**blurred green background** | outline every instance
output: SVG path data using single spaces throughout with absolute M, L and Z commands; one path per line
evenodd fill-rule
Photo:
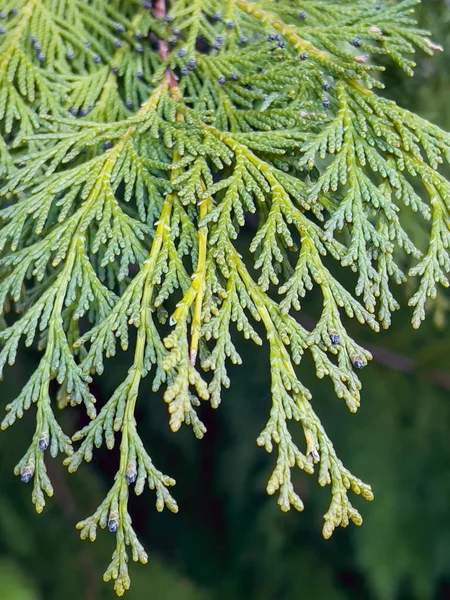
M 265 486 L 274 458 L 256 447 L 255 440 L 267 417 L 269 406 L 268 364 L 265 352 L 248 344 L 240 347 L 245 366 L 231 372 L 233 384 L 217 412 L 204 406 L 202 415 L 209 431 L 202 442 L 196 441 L 188 427 L 175 436 L 168 432 L 166 405 L 147 386 L 142 389 L 138 416 L 145 443 L 159 468 L 177 478 L 175 493 L 180 506 L 180 514 L 157 514 L 151 492 L 131 500 L 131 511 L 137 531 L 151 556 L 147 567 L 131 565 L 132 586 L 127 600 L 150 598 L 157 600 L 316 600 L 440 600 L 450 598 L 450 326 L 445 320 L 448 301 L 443 294 L 421 331 L 414 332 L 409 325 L 410 311 L 405 308 L 395 316 L 392 329 L 376 337 L 350 324 L 356 338 L 370 347 L 376 358 L 362 374 L 364 388 L 362 406 L 357 415 L 350 415 L 325 382 L 317 382 L 307 364 L 302 368 L 303 380 L 315 394 L 315 406 L 347 467 L 374 486 L 375 502 L 358 504 L 364 518 L 364 527 L 337 531 L 329 542 L 321 539 L 321 522 L 330 491 L 319 487 L 315 479 L 298 471 L 296 485 L 306 505 L 305 513 L 280 514 L 275 499 L 265 496 Z M 80 541 L 74 526 L 77 521 L 93 512 L 109 487 L 117 465 L 117 452 L 99 451 L 93 463 L 82 467 L 76 475 L 69 476 L 57 460 L 48 464 L 56 495 L 41 516 L 36 515 L 30 501 L 30 486 L 24 486 L 11 471 L 31 440 L 34 415 L 30 414 L 0 437 L 0 600 L 106 600 L 115 597 L 111 587 L 102 583 L 102 575 L 113 549 L 113 536 L 103 531 L 95 544 Z M 385 77 L 390 97 L 450 131 L 450 0 L 427 0 L 418 10 L 422 26 L 434 31 L 434 39 L 448 51 L 431 59 L 418 56 L 416 79 L 410 80 L 392 68 Z M 38 358 L 28 351 L 9 373 L 1 388 L 3 405 L 9 401 L 27 378 Z M 128 356 L 121 355 L 94 392 L 102 403 L 127 369 Z M 74 431 L 82 423 L 76 409 L 60 415 L 68 431 Z

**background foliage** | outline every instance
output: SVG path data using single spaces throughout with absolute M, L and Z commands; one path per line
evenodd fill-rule
M 411 330 L 408 309 L 394 316 L 392 329 L 375 338 L 355 328 L 354 337 L 370 346 L 376 360 L 361 375 L 364 387 L 362 407 L 350 420 L 344 406 L 336 402 L 331 386 L 317 394 L 326 426 L 344 461 L 374 486 L 376 501 L 364 507 L 364 528 L 338 532 L 326 543 L 320 535 L 321 520 L 329 498 L 314 479 L 300 475 L 297 485 L 308 508 L 308 515 L 283 514 L 263 491 L 272 466 L 272 458 L 255 448 L 254 440 L 262 428 L 270 402 L 266 353 L 244 345 L 239 349 L 245 356 L 245 366 L 234 371 L 234 383 L 219 411 L 201 411 L 209 433 L 200 444 L 186 430 L 173 437 L 166 425 L 166 410 L 143 385 L 142 395 L 151 405 L 151 411 L 139 407 L 144 443 L 160 457 L 160 467 L 177 478 L 180 514 L 157 514 L 149 505 L 148 496 L 132 499 L 131 508 L 136 529 L 151 555 L 147 568 L 131 567 L 133 583 L 128 598 L 154 597 L 160 599 L 296 599 L 307 593 L 310 598 L 339 599 L 347 598 L 419 600 L 450 597 L 450 523 L 447 512 L 450 495 L 450 445 L 448 439 L 450 372 L 448 365 L 450 339 L 443 297 L 434 317 L 417 332 Z M 0 435 L 0 552 L 0 586 L 2 599 L 113 598 L 113 591 L 101 584 L 102 569 L 111 555 L 113 540 L 104 533 L 94 545 L 80 544 L 74 525 L 82 515 L 91 513 L 103 498 L 116 467 L 117 455 L 113 452 L 101 451 L 95 462 L 69 478 L 56 460 L 48 467 L 57 493 L 39 519 L 29 501 L 29 490 L 12 475 L 13 466 L 33 433 L 33 419 L 24 418 L 23 427 Z M 420 58 L 414 81 L 392 72 L 387 88 L 400 105 L 412 109 L 449 131 L 450 126 L 448 54 L 430 59 Z M 429 0 L 421 9 L 422 24 L 435 32 L 434 39 L 450 48 L 450 7 L 446 0 Z M 38 360 L 29 350 L 7 375 L 8 396 L 18 393 Z M 95 391 L 100 400 L 108 397 L 125 375 L 129 357 L 119 355 L 111 378 Z M 313 371 L 307 384 L 314 393 L 317 385 Z M 74 430 L 84 423 L 66 423 L 67 429 Z M 62 419 L 78 419 L 72 411 Z

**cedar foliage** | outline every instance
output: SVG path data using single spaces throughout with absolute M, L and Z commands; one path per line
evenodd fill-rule
M 146 484 L 155 492 L 157 509 L 178 510 L 170 489 L 175 481 L 158 469 L 142 444 L 134 414 L 142 378 L 149 376 L 167 404 L 171 431 L 189 424 L 199 439 L 206 433 L 196 409 L 203 400 L 218 408 L 222 388 L 230 385 L 226 365 L 242 363 L 232 339 L 240 333 L 260 346 L 267 338 L 272 382 L 272 408 L 257 443 L 278 455 L 266 491 L 277 496 L 282 511 L 304 508 L 290 478 L 293 467 L 318 475 L 320 485 L 331 487 L 331 501 L 324 518 L 323 535 L 329 538 L 336 527 L 363 521 L 349 498 L 349 490 L 371 501 L 373 491 L 344 466 L 313 407 L 311 392 L 302 384 L 299 366 L 304 354 L 313 360 L 318 378 L 328 377 L 352 413 L 359 407 L 361 386 L 357 373 L 372 357 L 349 334 L 344 320 L 351 317 L 377 331 L 390 325 L 392 312 L 400 308 L 392 287 L 409 281 L 413 327 L 423 322 L 428 299 L 435 299 L 450 270 L 448 217 L 450 184 L 438 169 L 450 159 L 450 135 L 381 96 L 381 73 L 389 59 L 411 76 L 415 48 L 430 54 L 439 49 L 413 21 L 415 1 L 323 0 L 251 2 L 247 0 L 159 2 L 24 0 L 4 3 L 0 33 L 0 172 L 4 180 L 0 192 L 0 296 L 5 319 L 0 334 L 0 367 L 14 364 L 19 344 L 39 347 L 43 358 L 18 397 L 8 404 L 2 428 L 9 427 L 35 403 L 36 427 L 31 444 L 15 470 L 24 482 L 33 481 L 32 499 L 39 513 L 53 490 L 45 465 L 45 453 L 66 455 L 64 462 L 72 473 L 104 443 L 109 449 L 120 439 L 120 463 L 112 487 L 94 514 L 78 524 L 82 538 L 95 539 L 98 526 L 116 534 L 117 545 L 104 580 L 114 579 L 119 596 L 129 587 L 127 546 L 136 561 L 147 562 L 147 556 L 134 531 L 127 506 L 130 488 L 141 494 Z M 89 384 L 108 370 L 106 359 L 132 345 L 134 357 L 125 379 L 98 411 Z M 91 422 L 71 437 L 63 431 L 53 409 L 82 404 Z M 248 249 L 255 259 L 242 258 L 242 230 L 253 212 L 259 224 Z M 311 326 L 303 324 L 299 312 L 307 294 L 317 299 L 317 321 Z M 299 421 L 304 443 L 291 430 L 291 420 Z

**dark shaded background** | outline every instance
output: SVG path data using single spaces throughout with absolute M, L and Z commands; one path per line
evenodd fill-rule
M 158 600 L 295 600 L 305 598 L 312 600 L 440 600 L 450 598 L 450 326 L 445 319 L 450 296 L 439 297 L 433 312 L 419 333 L 409 326 L 410 311 L 405 308 L 395 316 L 392 329 L 376 337 L 352 325 L 355 337 L 372 348 L 376 360 L 361 374 L 364 386 L 362 408 L 352 417 L 327 384 L 317 381 L 306 363 L 303 368 L 303 380 L 314 391 L 316 408 L 347 467 L 374 486 L 375 502 L 358 504 L 365 519 L 364 527 L 337 531 L 332 539 L 324 542 L 319 532 L 330 489 L 320 489 L 315 479 L 298 471 L 296 485 L 306 505 L 305 513 L 280 514 L 275 499 L 265 496 L 265 485 L 274 459 L 254 444 L 266 420 L 270 402 L 267 358 L 264 351 L 249 344 L 239 347 L 245 364 L 231 373 L 233 384 L 218 411 L 202 408 L 209 434 L 199 443 L 187 427 L 175 436 L 168 431 L 166 405 L 144 385 L 139 402 L 140 431 L 157 465 L 177 479 L 175 494 L 180 506 L 180 514 L 157 514 L 150 491 L 130 502 L 135 526 L 150 554 L 149 566 L 131 566 L 132 587 L 127 600 L 150 598 Z M 117 452 L 99 451 L 95 461 L 70 477 L 56 460 L 48 466 L 57 493 L 41 516 L 36 515 L 30 501 L 31 488 L 22 484 L 11 472 L 33 436 L 33 411 L 0 437 L 0 600 L 97 600 L 114 598 L 112 588 L 102 583 L 102 575 L 113 549 L 113 536 L 102 531 L 96 543 L 81 542 L 73 525 L 94 511 L 109 487 L 117 465 Z M 435 40 L 447 47 L 447 53 L 431 59 L 418 57 L 417 77 L 412 81 L 392 68 L 385 77 L 391 97 L 450 131 L 450 1 L 427 0 L 419 10 L 422 25 L 433 30 Z M 8 374 L 1 388 L 3 405 L 15 396 L 38 358 L 28 351 Z M 129 356 L 122 354 L 94 390 L 100 402 L 107 398 L 129 366 Z M 70 409 L 60 416 L 69 432 L 79 427 L 81 415 Z

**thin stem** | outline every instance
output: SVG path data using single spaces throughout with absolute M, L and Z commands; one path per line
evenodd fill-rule
M 236 6 L 259 21 L 269 25 L 282 34 L 293 46 L 299 53 L 306 53 L 320 60 L 334 63 L 333 58 L 328 52 L 322 51 L 317 48 L 310 42 L 300 37 L 296 31 L 295 27 L 284 22 L 277 16 L 260 8 L 256 3 L 245 0 L 235 0 Z M 339 70 L 343 70 L 341 66 Z
M 167 15 L 166 8 L 166 4 L 165 0 L 156 0 L 153 11 L 154 16 L 158 19 L 162 19 Z M 160 56 L 162 61 L 166 61 L 169 55 L 169 48 L 168 43 L 164 40 L 159 40 L 158 44 L 158 48 Z M 177 88 L 177 81 L 171 69 L 167 68 L 165 73 L 167 85 L 172 89 Z
M 205 290 L 206 262 L 208 229 L 205 224 L 198 229 L 198 261 L 196 271 L 193 277 L 192 287 L 195 289 L 196 293 L 193 320 L 191 328 L 190 361 L 192 365 L 195 365 L 198 352 L 198 347 L 200 336 L 203 299 Z M 200 203 L 199 218 L 201 222 L 206 216 L 212 203 L 209 195 L 202 199 Z M 204 192 L 206 191 L 206 187 L 202 179 L 201 185 Z

